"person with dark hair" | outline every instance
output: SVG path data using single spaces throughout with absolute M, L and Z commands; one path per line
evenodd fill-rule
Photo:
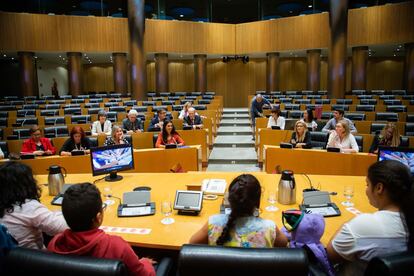
M 97 118 L 98 120 L 93 123 L 92 126 L 91 130 L 92 136 L 96 136 L 100 134 L 104 134 L 108 136 L 111 135 L 111 129 L 112 125 L 111 121 L 107 120 L 107 113 L 103 110 L 99 110 Z
M 139 259 L 129 244 L 120 237 L 106 234 L 103 230 L 99 229 L 102 223 L 104 214 L 102 203 L 101 195 L 98 189 L 92 183 L 83 183 L 70 186 L 63 195 L 62 207 L 62 212 L 70 228 L 53 238 L 48 245 L 48 250 L 58 254 L 67 255 L 92 256 L 97 258 L 116 259 L 123 261 L 129 271 L 129 275 L 148 275 L 155 276 L 155 271 L 152 265 L 153 261 L 147 258 L 143 258 Z
M 279 230 L 273 221 L 263 219 L 259 217 L 259 213 L 261 193 L 261 187 L 257 178 L 249 174 L 242 174 L 235 178 L 231 183 L 228 189 L 230 194 L 228 198 L 231 209 L 230 215 L 222 214 L 211 216 L 206 224 L 196 233 L 190 238 L 190 243 L 231 246 L 236 247 L 286 247 L 288 241 L 284 234 Z
M 377 154 L 378 152 L 378 147 L 380 146 L 397 147 L 401 144 L 401 136 L 400 136 L 398 128 L 395 123 L 389 122 L 388 122 L 381 131 L 380 134 L 376 134 L 370 147 L 369 152 Z
M 74 126 L 76 127 L 73 127 L 70 133 L 70 138 L 68 138 L 62 146 L 61 150 L 60 151 L 60 155 L 65 156 L 70 156 L 72 155 L 72 151 L 83 151 L 87 154 L 91 153 L 90 152 L 90 142 L 88 138 L 87 138 L 83 129 L 79 126 Z
M 41 133 L 40 128 L 36 125 L 35 125 L 30 128 L 29 133 L 31 137 L 23 142 L 21 153 L 32 153 L 39 156 L 44 155 L 53 155 L 56 153 L 56 149 L 53 146 L 48 138 L 41 137 Z
M 314 119 L 313 112 L 311 109 L 307 109 L 303 114 L 303 119 L 302 117 L 301 121 L 305 122 L 308 129 L 310 128 L 313 132 L 314 131 L 316 130 L 318 125 L 317 124 Z
M 165 145 L 171 144 L 175 144 L 178 146 L 183 146 L 184 144 L 184 140 L 183 140 L 175 129 L 174 125 L 173 125 L 172 121 L 168 120 L 165 120 L 162 129 L 161 133 L 158 136 L 155 147 L 158 148 L 165 148 Z
M 149 129 L 149 131 L 153 131 L 155 130 L 162 129 L 163 127 L 164 122 L 166 119 L 167 113 L 165 109 L 159 109 L 157 112 L 157 116 L 151 119 Z
M 341 263 L 340 272 L 344 272 L 347 275 L 363 275 L 367 263 L 374 257 L 411 250 L 414 250 L 414 189 L 412 176 L 408 167 L 398 161 L 390 160 L 373 163 L 368 169 L 366 193 L 370 204 L 379 210 L 371 214 L 361 214 L 343 225 L 332 238 L 328 245 L 327 250 L 329 259 L 334 263 Z
M 255 119 L 259 117 L 264 117 L 263 112 L 263 107 L 266 105 L 272 108 L 272 106 L 271 102 L 260 94 L 257 94 L 252 100 L 250 104 L 250 113 L 252 126 L 253 132 L 253 141 L 255 138 L 255 126 L 256 124 Z
M 271 111 L 271 115 L 268 120 L 267 128 L 272 128 L 272 126 L 276 126 L 280 127 L 281 130 L 284 130 L 285 126 L 285 119 L 282 115 L 281 117 L 281 112 L 279 107 L 273 107 Z
M 340 109 L 336 109 L 335 111 L 334 109 L 333 115 L 334 117 L 329 120 L 323 128 L 322 131 L 325 132 L 331 132 L 331 133 L 335 131 L 336 126 L 339 121 L 343 120 L 347 121 L 351 133 L 355 133 L 358 131 L 357 130 L 353 123 L 350 119 L 344 117 L 344 110 Z
M 28 166 L 22 163 L 14 162 L 7 162 L 0 165 L 0 223 L 6 226 L 11 234 L 17 241 L 19 246 L 28 248 L 39 249 L 44 249 L 43 238 L 42 232 L 52 236 L 64 231 L 68 227 L 61 212 L 52 212 L 40 203 L 41 190 L 33 176 L 32 169 Z

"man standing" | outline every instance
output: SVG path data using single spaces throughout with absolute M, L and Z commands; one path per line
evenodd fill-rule
M 255 138 L 255 119 L 258 117 L 263 117 L 263 106 L 268 105 L 271 109 L 272 105 L 271 102 L 265 98 L 260 94 L 257 94 L 252 100 L 251 102 L 250 111 L 251 118 L 253 131 L 253 141 Z
M 123 120 L 122 123 L 122 127 L 124 131 L 126 131 L 127 134 L 142 132 L 142 123 L 140 119 L 138 118 L 137 117 L 138 113 L 135 109 L 131 109 L 128 114 L 128 117 Z
M 334 118 L 330 119 L 323 128 L 322 131 L 325 132 L 330 132 L 335 130 L 336 125 L 340 120 L 344 120 L 348 123 L 350 130 L 351 133 L 355 133 L 358 131 L 357 130 L 353 123 L 350 119 L 344 117 L 344 111 L 340 109 L 338 109 L 333 111 Z

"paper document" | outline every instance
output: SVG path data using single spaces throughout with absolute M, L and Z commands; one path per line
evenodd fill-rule
M 140 207 L 126 207 L 122 208 L 122 215 L 125 216 L 132 216 L 150 214 L 151 212 L 151 207 L 149 206 L 144 206 Z
M 207 194 L 216 194 L 223 195 L 225 192 L 227 184 L 226 180 L 222 179 L 204 179 L 202 182 L 202 191 Z

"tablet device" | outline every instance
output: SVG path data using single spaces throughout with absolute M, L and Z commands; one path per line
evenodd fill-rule
M 272 126 L 270 127 L 274 130 L 280 130 L 281 129 L 280 126 Z
M 51 204 L 54 205 L 62 205 L 63 197 L 63 196 L 65 192 L 72 184 L 64 184 L 62 188 L 62 191 L 52 199 Z
M 72 157 L 73 156 L 85 155 L 85 151 L 81 150 L 73 150 L 71 153 Z
M 167 149 L 172 149 L 177 148 L 177 144 L 166 144 L 165 147 Z
M 29 153 L 21 153 L 20 157 L 22 160 L 29 159 L 35 159 L 35 154 Z
M 177 190 L 174 202 L 174 210 L 178 210 L 178 214 L 185 215 L 196 215 L 200 212 L 202 208 L 202 204 L 203 192 L 201 191 L 193 191 L 181 190 Z
M 340 152 L 340 148 L 332 147 L 327 147 L 326 151 L 327 149 L 327 152 Z
M 289 143 L 282 143 L 284 142 L 280 143 L 280 148 L 285 148 L 292 149 L 293 148 L 293 144 Z

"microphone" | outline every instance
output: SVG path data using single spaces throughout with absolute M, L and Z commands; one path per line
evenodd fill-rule
M 312 185 L 312 181 L 310 179 L 307 174 L 303 173 L 302 175 L 306 177 L 308 179 L 310 186 L 310 188 L 307 188 L 302 191 L 304 192 L 315 191 L 319 191 L 319 189 L 317 189 Z

